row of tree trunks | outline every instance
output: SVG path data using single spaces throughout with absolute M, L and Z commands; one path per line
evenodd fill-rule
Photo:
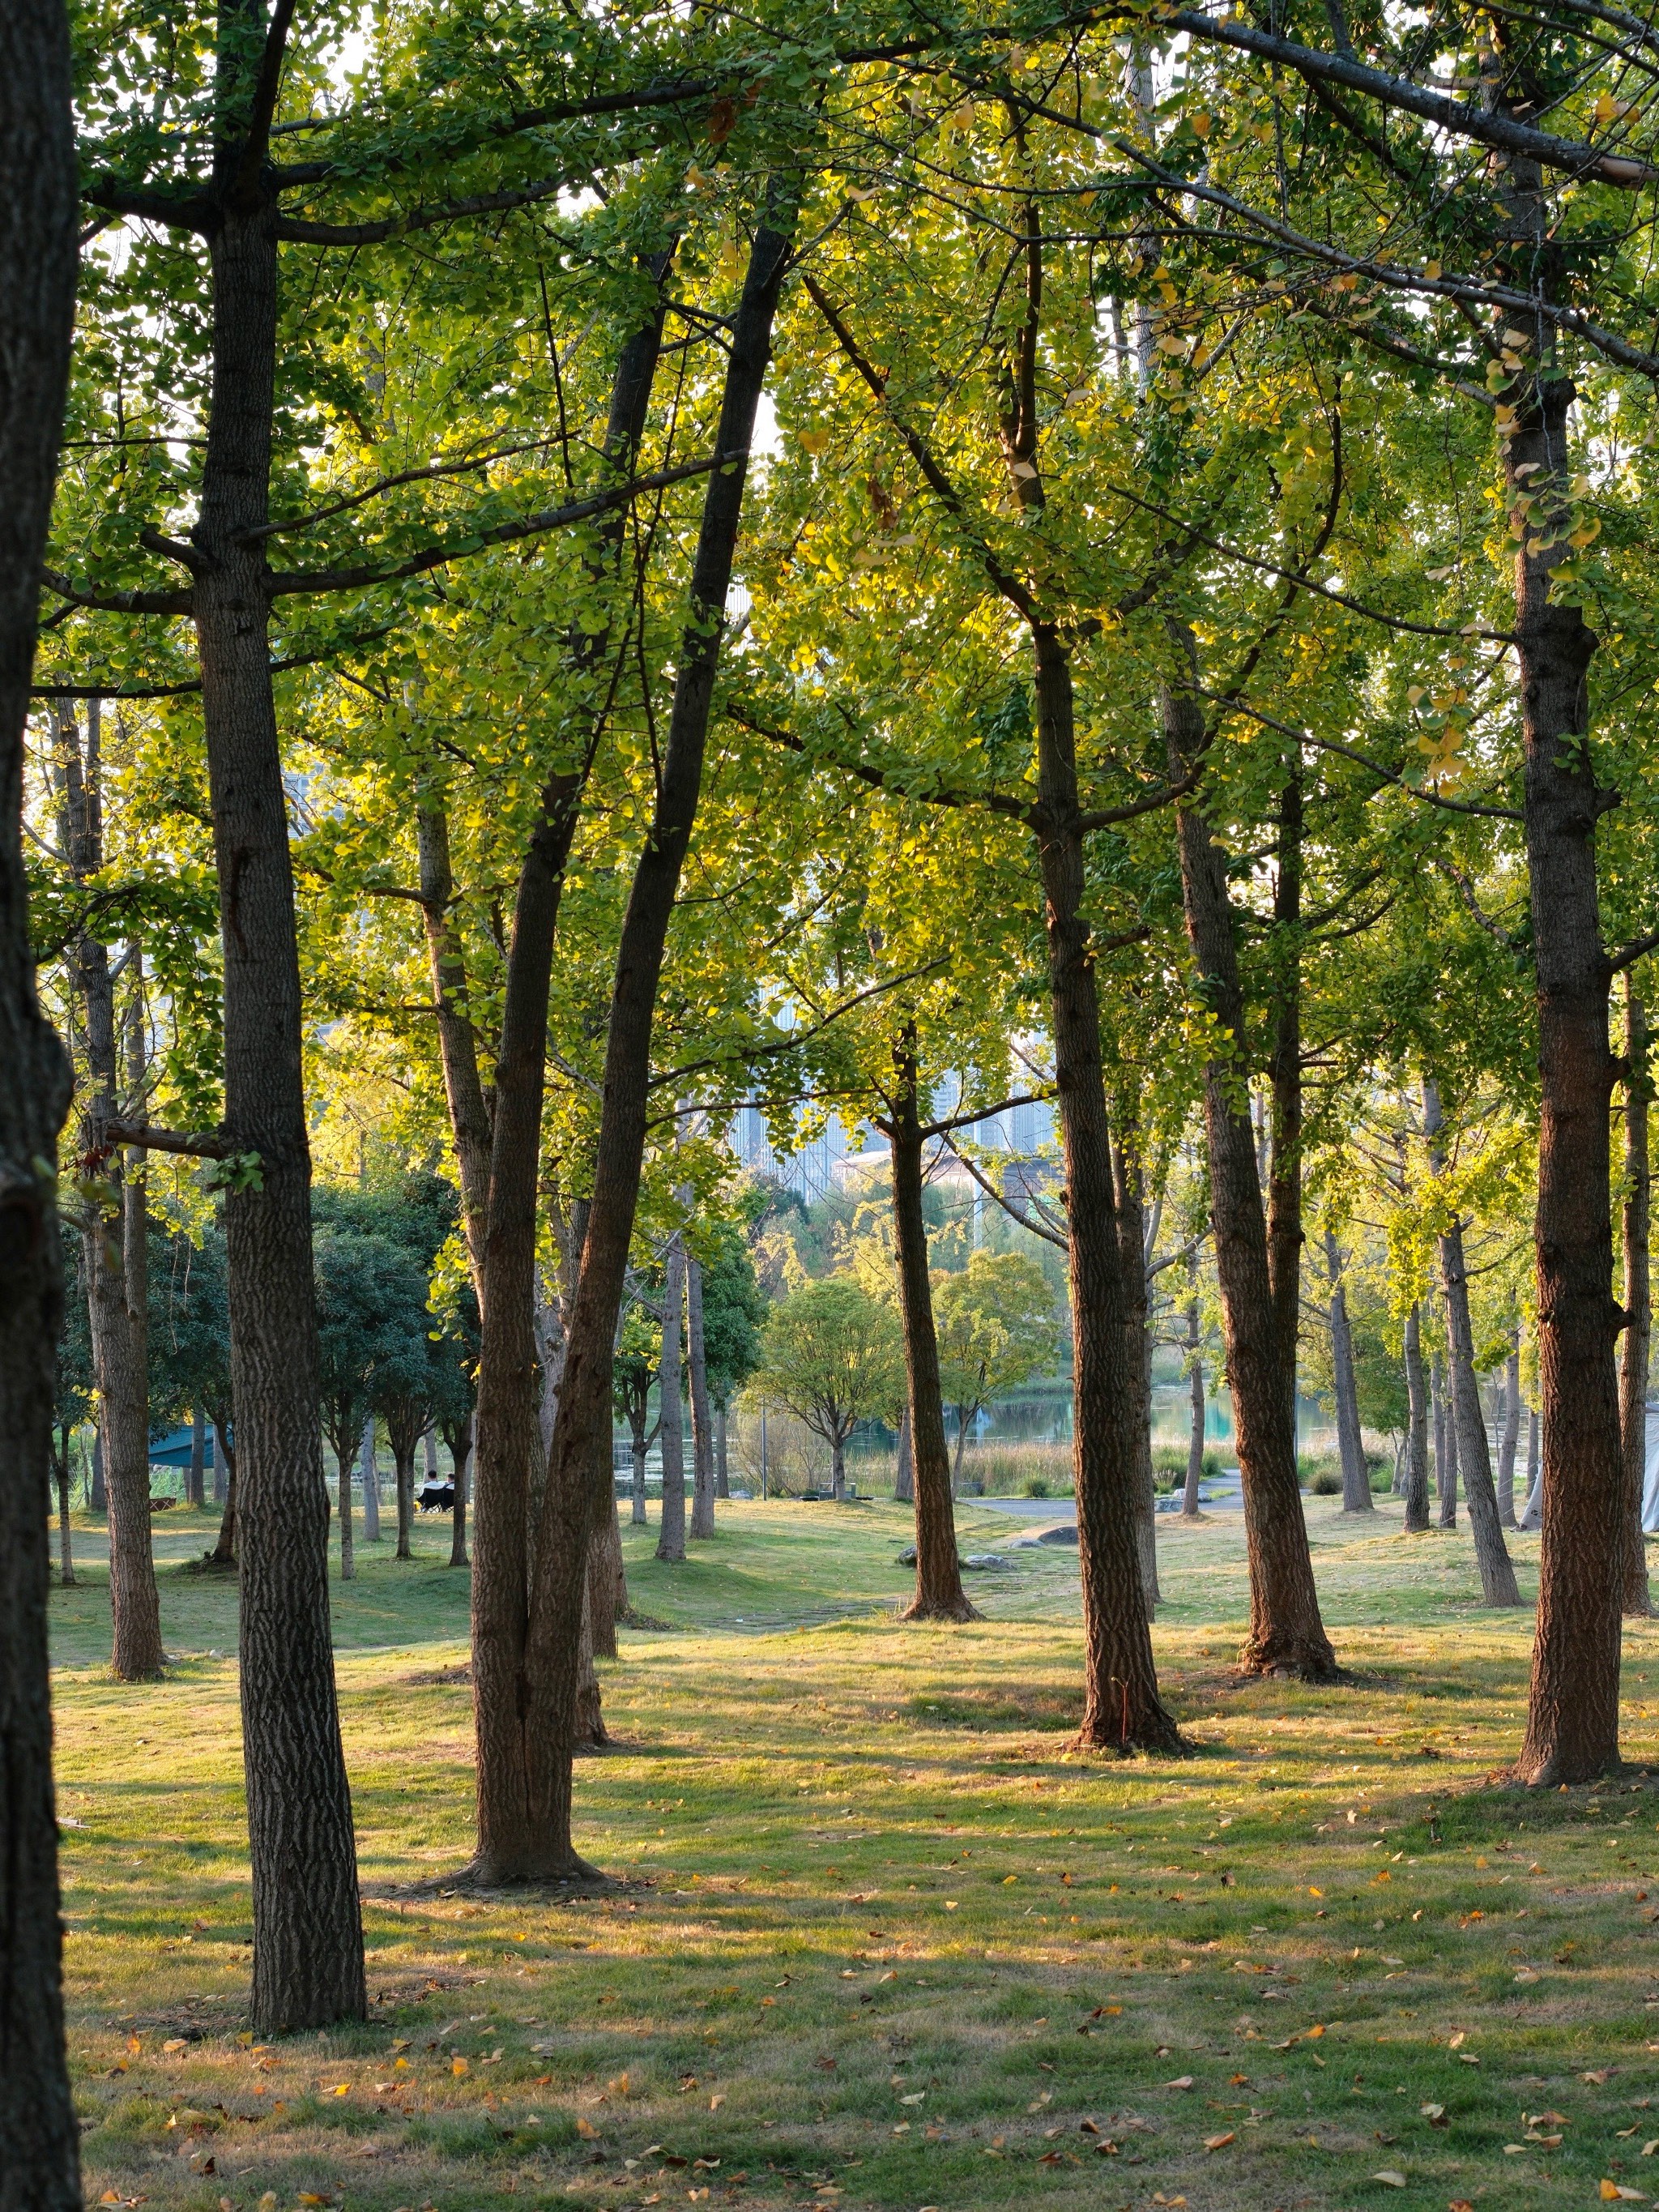
M 58 1136 L 70 1101 L 70 1066 L 38 1003 L 22 844 L 25 738 L 40 590 L 69 358 L 77 260 L 76 156 L 70 112 L 70 44 L 63 0 L 10 0 L 0 12 L 0 295 L 6 327 L 0 351 L 0 2136 L 4 2167 L 0 2197 L 27 2212 L 80 2212 L 79 2132 L 64 2053 L 57 1820 L 53 1790 L 47 1609 L 50 1565 L 46 1502 L 52 1462 L 55 1351 L 63 1321 L 62 1237 L 54 1198 Z
M 894 1050 L 894 1083 L 883 1128 L 890 1143 L 895 1252 L 904 1340 L 907 1384 L 905 1410 L 915 1510 L 916 1574 L 914 1595 L 903 1619 L 964 1621 L 979 1617 L 963 1589 L 954 1522 L 951 1468 L 945 1431 L 923 1206 L 923 1138 L 920 1118 L 915 1030 L 908 1027 Z
M 1251 1628 L 1239 1662 L 1244 1671 L 1329 1680 L 1339 1670 L 1321 1618 L 1301 1498 L 1296 1451 L 1293 1392 L 1285 1389 L 1286 1354 L 1279 1328 L 1261 1189 L 1242 1049 L 1245 1031 L 1236 938 L 1224 856 L 1200 811 L 1183 805 L 1176 812 L 1186 925 L 1204 1002 L 1216 1025 L 1217 1050 L 1205 1070 L 1204 1113 L 1211 1181 L 1212 1220 L 1241 1473 L 1251 1595 Z M 1197 767 L 1207 740 L 1204 713 L 1195 689 L 1196 644 L 1189 630 L 1174 625 L 1171 635 L 1178 672 L 1161 687 L 1160 707 L 1171 774 L 1182 777 Z

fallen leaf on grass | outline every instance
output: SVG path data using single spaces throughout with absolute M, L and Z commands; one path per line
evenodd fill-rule
M 1444 2106 L 1437 2103 L 1425 2103 L 1419 2106 L 1420 2115 L 1428 2120 L 1431 2125 L 1443 2124 L 1444 2120 Z
M 1600 2197 L 1602 2202 L 1628 2201 L 1643 2202 L 1648 2201 L 1644 2192 L 1604 2178 L 1600 2184 Z
M 1370 2178 L 1375 2181 L 1391 2187 L 1404 2189 L 1407 2185 L 1406 2176 L 1394 2170 L 1383 2170 L 1374 2173 Z
M 456 2077 L 465 2076 L 470 2070 L 469 2063 L 465 2058 L 458 2057 L 453 2059 L 451 2068 L 452 2075 Z
M 579 2116 L 575 2123 L 576 2133 L 582 2138 L 590 2140 L 596 2139 L 599 2131 L 593 2124 L 584 2117 Z
M 1174 2079 L 1164 2085 L 1170 2089 L 1185 2092 L 1192 2090 L 1194 2086 L 1194 2077 L 1187 2075 Z
M 1237 2134 L 1233 2131 L 1229 2131 L 1204 2139 L 1206 2152 L 1213 2152 L 1235 2142 Z
M 1615 2069 L 1609 2068 L 1586 2070 L 1580 2075 L 1580 2081 L 1587 2085 L 1598 2086 L 1605 2085 Z

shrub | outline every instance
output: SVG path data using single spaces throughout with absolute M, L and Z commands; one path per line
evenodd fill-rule
M 1045 1499 L 1050 1496 L 1050 1486 L 1047 1478 L 1040 1474 L 1026 1477 L 1024 1487 L 1024 1495 L 1033 1499 Z

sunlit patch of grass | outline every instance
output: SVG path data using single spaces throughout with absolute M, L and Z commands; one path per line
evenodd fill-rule
M 1183 2196 L 1192 2209 L 1590 2203 L 1603 2177 L 1646 2190 L 1659 2109 L 1659 1796 L 1643 1777 L 1534 1798 L 1491 1780 L 1519 1742 L 1530 1618 L 1482 1613 L 1466 1534 L 1405 1540 L 1388 1500 L 1372 1525 L 1310 1505 L 1322 1597 L 1352 1681 L 1331 1692 L 1231 1679 L 1246 1601 L 1237 1516 L 1160 1529 L 1159 1669 L 1195 1755 L 1124 1764 L 1072 1755 L 1081 1687 L 1075 1554 L 1016 1548 L 1022 1528 L 964 1504 L 963 1544 L 1014 1563 L 975 1580 L 987 1620 L 963 1629 L 899 1627 L 905 1516 L 894 1506 L 735 1505 L 684 1570 L 664 1567 L 629 1533 L 631 1595 L 672 1632 L 630 1635 L 605 1677 L 607 1714 L 624 1747 L 578 1771 L 582 1842 L 622 1886 L 579 1906 L 419 1888 L 467 1857 L 471 1811 L 465 1578 L 445 1567 L 435 1527 L 410 1566 L 362 1547 L 361 1580 L 334 1590 L 340 1687 L 366 1892 L 370 2024 L 258 2047 L 245 2026 L 249 1925 L 234 1661 L 234 1590 L 164 1572 L 168 1680 L 131 1689 L 106 1679 L 107 1597 L 97 1584 L 53 1595 L 71 2032 L 89 2191 L 193 2212 L 320 2197 L 362 2212 L 471 2212 L 482 2204 L 944 2208 L 1144 2206 Z M 1651 1758 L 1659 1732 L 1659 1628 L 1636 1623 L 1626 1633 L 1627 1748 Z M 1536 1543 L 1515 1546 L 1529 1588 Z

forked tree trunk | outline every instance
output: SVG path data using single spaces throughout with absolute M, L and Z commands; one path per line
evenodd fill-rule
M 670 1563 L 683 1563 L 685 1557 L 685 1521 L 681 1340 L 685 1268 L 684 1243 L 677 1232 L 670 1243 L 666 1259 L 664 1307 L 659 1376 L 659 1446 L 661 1468 L 661 1500 L 656 1557 Z
M 714 1534 L 714 1474 L 711 1411 L 708 1389 L 703 1335 L 702 1266 L 694 1255 L 688 1252 L 686 1264 L 687 1352 L 693 1439 L 693 1500 L 690 1534 L 693 1539 L 707 1539 Z
M 1504 1540 L 1491 1469 L 1488 1437 L 1476 1374 L 1462 1221 L 1455 1214 L 1439 1238 L 1442 1278 L 1447 1310 L 1452 1420 L 1485 1603 L 1491 1607 L 1518 1606 L 1521 1600 L 1513 1567 Z M 1425 1077 L 1423 1088 L 1425 1122 L 1431 1170 L 1437 1178 L 1445 1173 L 1446 1161 L 1439 1139 L 1444 1120 L 1437 1084 Z
M 550 774 L 519 877 L 494 1085 L 491 1158 L 484 1255 L 476 1282 L 482 1319 L 475 1431 L 475 1498 L 471 1625 L 477 1789 L 477 1872 L 488 1881 L 549 1867 L 532 1801 L 526 1671 L 532 1582 L 531 1506 L 545 1468 L 535 1402 L 535 1225 L 552 954 L 565 871 L 586 782 L 586 760 Z M 659 291 L 649 317 L 622 349 L 613 381 L 605 453 L 619 472 L 630 465 L 642 434 L 660 349 L 663 303 Z M 605 631 L 571 640 L 569 661 L 577 678 L 597 667 Z M 613 528 L 603 533 L 590 573 L 596 582 L 613 572 L 623 520 L 619 511 Z M 453 1021 L 440 1028 L 441 1048 L 462 1052 L 472 1048 L 471 1026 Z M 573 1728 L 577 1679 L 568 1679 L 565 1740 Z M 603 714 L 597 702 L 582 702 L 595 732 Z M 465 1074 L 446 1085 L 458 1096 L 467 1087 Z
M 1332 1680 L 1340 1671 L 1320 1613 L 1298 1480 L 1293 1399 L 1284 1388 L 1285 1364 L 1268 1260 L 1267 1227 L 1242 1054 L 1247 1030 L 1224 859 L 1200 811 L 1182 806 L 1176 819 L 1186 922 L 1204 1002 L 1218 1024 L 1220 1048 L 1205 1070 L 1204 1111 L 1212 1192 L 1212 1218 L 1223 1314 L 1226 1362 L 1240 1462 L 1251 1596 L 1251 1628 L 1239 1662 L 1247 1673 L 1289 1674 L 1310 1680 Z M 1206 735 L 1202 708 L 1191 684 L 1196 649 L 1189 633 L 1179 629 L 1172 640 L 1183 661 L 1182 679 L 1162 687 L 1161 706 L 1172 773 L 1188 774 L 1201 757 Z
M 889 1137 L 891 1154 L 894 1237 L 906 1360 L 906 1407 L 914 1471 L 916 1578 L 914 1595 L 902 1619 L 966 1621 L 978 1617 L 963 1589 L 957 1544 L 923 1206 L 923 1139 L 920 1124 L 914 1028 L 910 1028 L 894 1048 L 895 1084 L 887 1120 L 879 1125 Z
M 1328 1228 L 1324 1241 L 1328 1274 L 1331 1287 L 1328 1316 L 1333 1366 L 1333 1392 L 1336 1409 L 1344 1513 L 1374 1511 L 1359 1418 L 1351 1330 L 1342 1275 L 1342 1258 L 1334 1234 Z
M 794 203 L 775 190 L 753 239 L 742 296 L 732 321 L 716 450 L 731 459 L 708 478 L 652 826 L 636 863 L 614 972 L 592 1195 L 567 1336 L 568 1349 L 549 1469 L 520 1706 L 524 1820 L 510 1844 L 502 1837 L 502 1872 L 560 1880 L 592 1875 L 574 1848 L 571 1832 L 571 1754 L 595 1449 L 611 1419 L 614 1331 L 625 1280 L 648 1122 L 653 1024 L 665 939 L 696 809 L 750 447 L 770 349 L 771 328 L 790 255 Z
M 896 1443 L 894 1497 L 896 1504 L 913 1503 L 915 1498 L 914 1453 L 911 1435 L 910 1413 L 908 1399 L 902 1413 Z
M 1201 1343 L 1200 1310 L 1196 1298 L 1188 1303 L 1187 1315 L 1190 1403 L 1189 1450 L 1183 1491 L 1182 1517 L 1198 1518 L 1205 1450 L 1206 1394 L 1200 1347 Z
M 63 0 L 9 0 L 0 14 L 0 295 L 6 328 L 0 358 L 0 2198 L 20 2212 L 80 2212 L 79 2135 L 64 2053 L 57 1820 L 53 1792 L 47 1606 L 50 1572 L 47 1498 L 54 1403 L 54 1354 L 63 1322 L 62 1238 L 54 1197 L 58 1135 L 70 1100 L 70 1073 L 62 1048 L 38 1006 L 21 836 L 25 729 L 36 630 L 40 564 L 49 519 L 70 337 L 76 264 L 76 188 L 68 29 Z
M 1633 975 L 1626 974 L 1625 1194 L 1622 1224 L 1626 1325 L 1620 1371 L 1624 1559 L 1621 1603 L 1626 1616 L 1644 1618 L 1651 1612 L 1642 1516 L 1646 1451 L 1646 1413 L 1651 1328 L 1651 1299 L 1650 1273 L 1650 1170 L 1649 1151 L 1648 1040 L 1644 1006 Z
M 1407 1441 L 1404 1526 L 1408 1533 L 1425 1533 L 1431 1525 L 1429 1462 L 1430 1392 L 1420 1343 L 1420 1304 L 1414 1301 L 1407 1313 L 1404 1330 L 1404 1355 L 1408 1403 L 1408 1420 Z
M 1520 1395 L 1519 1320 L 1514 1324 L 1511 1349 L 1504 1370 L 1502 1423 L 1500 1431 L 1497 1489 L 1500 1525 L 1508 1529 L 1516 1527 L 1514 1486 L 1515 1465 L 1519 1440 Z
M 1085 1708 L 1078 1741 L 1084 1747 L 1174 1751 L 1182 1746 L 1178 1727 L 1159 1698 L 1139 1545 L 1141 1443 L 1137 1420 L 1140 1360 L 1121 1255 L 1091 927 L 1084 915 L 1085 855 L 1077 773 L 1073 689 L 1067 648 L 1057 626 L 1030 617 L 1036 674 L 1038 804 L 1034 823 L 1044 900 L 1051 1016 L 1061 1149 L 1067 1194 L 1067 1247 L 1074 1334 L 1073 1458 L 1085 1643 Z

